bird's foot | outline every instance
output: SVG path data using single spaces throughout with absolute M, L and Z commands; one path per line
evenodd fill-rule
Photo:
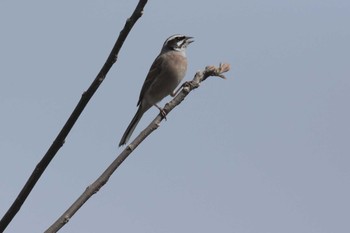
M 166 117 L 167 113 L 163 110 L 165 109 L 160 108 L 156 103 L 155 105 L 159 110 L 162 117 L 166 120 L 168 119 Z

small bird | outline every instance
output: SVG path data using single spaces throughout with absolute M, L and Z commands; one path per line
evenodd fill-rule
M 144 113 L 153 106 L 155 106 L 162 111 L 157 105 L 163 98 L 169 95 L 175 96 L 174 90 L 184 78 L 187 68 L 187 60 L 185 51 L 188 45 L 193 42 L 192 37 L 179 34 L 176 35 L 170 36 L 164 43 L 160 53 L 154 61 L 149 71 L 141 90 L 137 105 L 138 109 L 135 115 L 123 135 L 119 144 L 119 146 L 125 145 L 128 141 Z

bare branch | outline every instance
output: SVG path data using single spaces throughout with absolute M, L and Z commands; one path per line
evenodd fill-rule
M 120 33 L 118 38 L 114 46 L 105 63 L 96 77 L 88 89 L 82 95 L 80 100 L 67 121 L 54 141 L 42 159 L 37 165 L 16 199 L 3 217 L 0 222 L 0 232 L 3 232 L 17 213 L 50 162 L 54 157 L 58 151 L 63 145 L 67 136 L 89 101 L 105 78 L 110 69 L 117 59 L 118 54 L 124 42 L 130 31 L 138 19 L 142 16 L 144 7 L 148 0 L 140 0 L 133 13 L 130 18 L 128 18 L 123 29 Z
M 65 225 L 78 210 L 91 196 L 99 191 L 102 186 L 106 184 L 110 177 L 121 164 L 132 152 L 146 137 L 159 127 L 160 122 L 164 119 L 162 114 L 160 113 L 149 125 L 146 129 L 141 132 L 132 143 L 130 143 L 112 163 L 102 174 L 96 181 L 86 188 L 86 189 L 82 194 L 69 208 L 62 216 L 45 231 L 47 233 L 55 232 Z M 171 111 L 184 100 L 185 97 L 194 89 L 198 87 L 200 83 L 206 79 L 211 76 L 216 76 L 221 78 L 225 78 L 223 73 L 228 72 L 230 68 L 229 64 L 220 64 L 219 68 L 212 66 L 207 66 L 204 71 L 200 71 L 196 73 L 193 80 L 184 84 L 180 93 L 173 98 L 170 102 L 166 104 L 163 110 L 168 114 Z

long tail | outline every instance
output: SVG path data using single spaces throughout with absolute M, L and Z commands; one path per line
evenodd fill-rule
M 119 144 L 119 146 L 125 145 L 128 141 L 129 139 L 136 127 L 144 113 L 144 111 L 140 105 L 135 115 L 124 133 Z

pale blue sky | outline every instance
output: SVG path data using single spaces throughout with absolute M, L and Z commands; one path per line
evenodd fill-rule
M 183 0 L 169 1 L 154 0 L 146 5 L 145 12 L 130 34 L 119 56 L 118 60 L 76 124 L 64 145 L 37 184 L 19 213 L 8 228 L 7 232 L 41 232 L 51 225 L 121 151 L 117 146 L 121 136 L 135 112 L 139 92 L 150 65 L 160 50 L 165 39 L 172 34 L 181 33 L 195 37 L 195 41 L 188 49 L 189 68 L 186 79 L 191 79 L 196 71 L 210 65 L 228 62 L 232 67 L 225 81 L 213 78 L 205 82 L 168 116 L 166 121 L 122 165 L 98 194 L 88 201 L 60 232 L 134 232 L 157 233 L 199 232 L 280 233 L 350 233 L 350 169 L 349 145 L 350 123 L 350 58 L 350 2 L 346 0 L 187 1 Z M 1 41 L 0 46 L 0 102 L 1 110 L 0 135 L 0 216 L 5 213 L 79 100 L 82 93 L 91 83 L 108 55 L 121 28 L 136 6 L 137 1 L 63 1 L 56 2 L 38 1 L 1 1 L 0 6 Z M 159 113 L 155 107 L 149 111 L 140 122 L 133 137 Z

